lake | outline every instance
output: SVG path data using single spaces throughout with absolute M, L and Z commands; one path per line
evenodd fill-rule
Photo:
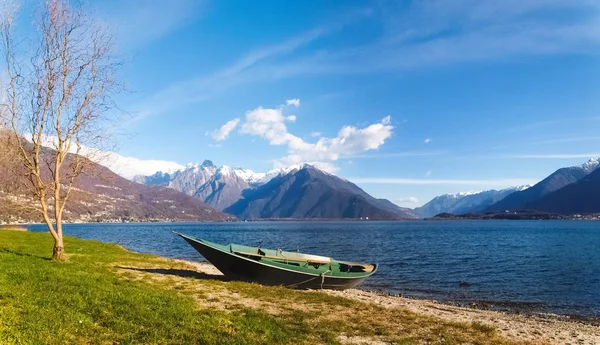
M 462 304 L 476 303 L 496 308 L 600 317 L 600 222 L 586 221 L 413 221 L 379 222 L 372 221 L 324 222 L 300 222 L 257 222 L 174 224 L 157 223 L 129 224 L 70 224 L 65 226 L 65 233 L 80 238 L 119 243 L 130 250 L 181 259 L 203 261 L 202 257 L 182 239 L 170 232 L 175 231 L 223 244 L 234 243 L 254 245 L 263 240 L 263 247 L 331 256 L 337 259 L 361 262 L 375 262 L 380 264 L 378 272 L 364 283 L 362 288 Z M 44 231 L 44 226 L 34 225 L 33 231 Z

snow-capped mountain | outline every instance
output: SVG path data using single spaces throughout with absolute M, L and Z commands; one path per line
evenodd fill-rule
M 278 169 L 272 170 L 266 173 L 257 173 L 247 169 L 239 168 L 234 168 L 227 166 L 215 166 L 211 160 L 206 160 L 201 164 L 190 164 L 179 170 L 172 172 L 158 172 L 149 176 L 137 176 L 133 178 L 134 181 L 142 184 L 164 186 L 172 188 L 202 200 L 217 209 L 222 210 L 239 200 L 245 190 L 250 190 L 269 182 L 272 178 L 288 172 L 299 167 L 291 167 L 284 169 Z
M 593 158 L 578 166 L 567 167 L 559 169 L 529 189 L 516 193 L 514 193 L 489 207 L 487 211 L 497 212 L 507 210 L 519 210 L 526 209 L 532 204 L 541 199 L 547 195 L 564 187 L 580 180 L 597 170 L 600 164 L 598 158 Z
M 513 193 L 527 189 L 531 185 L 525 185 L 499 190 L 492 190 L 472 192 L 463 192 L 455 194 L 447 194 L 436 197 L 424 205 L 415 209 L 415 212 L 423 217 L 432 217 L 441 213 L 463 214 L 470 213 L 476 213 L 485 209 Z
M 215 166 L 211 161 L 207 160 L 200 164 L 191 164 L 180 170 L 170 173 L 158 172 L 149 176 L 135 176 L 134 181 L 139 183 L 170 187 L 201 200 L 219 210 L 224 210 L 241 218 L 354 218 L 367 217 L 375 219 L 417 218 L 410 209 L 400 208 L 387 200 L 374 198 L 352 183 L 309 164 L 294 165 L 281 169 L 275 169 L 265 173 L 257 173 L 250 170 L 225 166 Z
M 244 193 L 243 197 L 224 211 L 243 219 L 284 218 L 313 218 L 334 219 L 355 218 L 380 219 L 402 219 L 415 218 L 411 210 L 397 206 L 387 200 L 374 198 L 352 183 L 308 164 L 305 164 L 284 169 L 275 177 L 267 183 Z
M 539 199 L 527 204 L 525 208 L 538 211 L 572 215 L 575 214 L 595 214 L 600 212 L 600 198 L 597 197 L 600 195 L 600 169 L 596 169 L 586 176 L 577 181 L 546 195 Z
M 594 157 L 589 160 L 581 165 L 580 167 L 582 168 L 585 173 L 589 174 L 597 169 L 600 164 L 600 160 L 598 157 Z

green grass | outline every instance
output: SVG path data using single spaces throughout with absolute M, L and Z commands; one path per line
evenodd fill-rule
M 396 309 L 386 309 L 316 292 L 305 292 L 238 282 L 227 282 L 182 276 L 117 269 L 122 264 L 131 267 L 157 267 L 190 269 L 173 262 L 153 256 L 131 253 L 116 245 L 67 237 L 64 242 L 69 258 L 64 264 L 51 261 L 52 242 L 48 234 L 2 231 L 0 235 L 0 344 L 274 344 L 337 344 L 339 335 L 368 337 L 400 344 L 462 344 L 513 344 L 497 335 L 494 329 L 481 324 L 450 323 Z

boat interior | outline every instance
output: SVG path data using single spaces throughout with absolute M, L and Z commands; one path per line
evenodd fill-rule
M 375 265 L 354 263 L 350 262 L 338 262 L 328 257 L 323 256 L 284 251 L 280 249 L 277 250 L 265 249 L 258 247 L 251 247 L 233 244 L 229 245 L 231 253 L 249 258 L 255 260 L 260 260 L 263 258 L 269 259 L 282 260 L 287 263 L 299 266 L 302 262 L 317 268 L 322 265 L 328 265 L 335 263 L 339 265 L 339 271 L 344 273 L 357 272 L 371 273 L 375 269 Z

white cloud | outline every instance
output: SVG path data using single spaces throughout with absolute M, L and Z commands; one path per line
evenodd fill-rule
M 184 168 L 184 166 L 173 161 L 159 160 L 144 160 L 132 157 L 128 157 L 112 152 L 105 152 L 97 157 L 101 157 L 95 162 L 108 168 L 117 174 L 128 179 L 131 179 L 137 175 L 151 175 L 159 171 L 170 173 Z
M 425 144 L 427 144 L 432 140 L 430 138 L 426 138 L 424 141 Z
M 300 140 L 300 139 L 288 133 L 285 122 L 291 120 L 290 117 L 285 117 L 282 113 L 282 108 L 270 109 L 259 107 L 251 111 L 246 112 L 245 122 L 242 125 L 240 131 L 242 133 L 259 136 L 270 141 L 270 145 L 281 145 L 291 141 Z
M 417 203 L 418 205 L 419 201 L 418 198 L 411 196 L 407 197 L 404 197 L 398 198 L 394 200 L 397 205 L 405 207 L 414 207 Z
M 310 133 L 311 137 L 319 137 L 323 134 L 320 132 L 312 132 Z
M 299 107 L 300 105 L 300 99 L 290 99 L 292 100 L 287 100 L 286 103 L 287 106 L 294 105 L 292 106 Z
M 206 134 L 211 136 L 214 140 L 219 141 L 225 140 L 238 124 L 240 121 L 239 117 L 229 121 L 218 129 L 215 130 L 211 132 L 207 132 Z
M 344 157 L 363 152 L 378 149 L 391 135 L 394 127 L 390 125 L 391 119 L 389 115 L 385 117 L 379 122 L 360 129 L 353 126 L 343 126 L 336 137 L 332 138 L 322 137 L 315 143 L 306 142 L 301 138 L 289 132 L 286 123 L 296 121 L 296 116 L 284 116 L 282 107 L 273 109 L 259 107 L 251 111 L 246 112 L 245 120 L 241 126 L 240 132 L 261 137 L 269 141 L 270 145 L 287 145 L 289 155 L 274 162 L 276 167 L 293 165 L 307 162 L 325 165 Z
M 525 185 L 537 183 L 539 181 L 523 178 L 489 180 L 468 180 L 440 179 L 436 180 L 428 179 L 412 179 L 391 177 L 377 178 L 353 177 L 347 179 L 356 183 L 371 184 L 388 184 L 411 185 L 475 185 L 501 187 L 509 187 L 517 185 Z
M 79 154 L 94 162 L 106 167 L 115 173 L 125 178 L 130 179 L 138 175 L 152 175 L 159 171 L 170 173 L 184 168 L 184 166 L 176 162 L 163 160 L 147 160 L 124 156 L 115 152 L 98 150 L 99 149 L 82 146 Z M 57 142 L 57 137 L 48 136 L 43 139 L 42 145 L 51 148 L 56 148 Z M 72 153 L 76 153 L 76 148 L 73 144 L 68 151 Z M 29 137 L 26 134 L 25 138 Z
M 433 170 L 428 170 L 425 174 L 426 177 L 429 177 L 431 175 L 432 171 Z

